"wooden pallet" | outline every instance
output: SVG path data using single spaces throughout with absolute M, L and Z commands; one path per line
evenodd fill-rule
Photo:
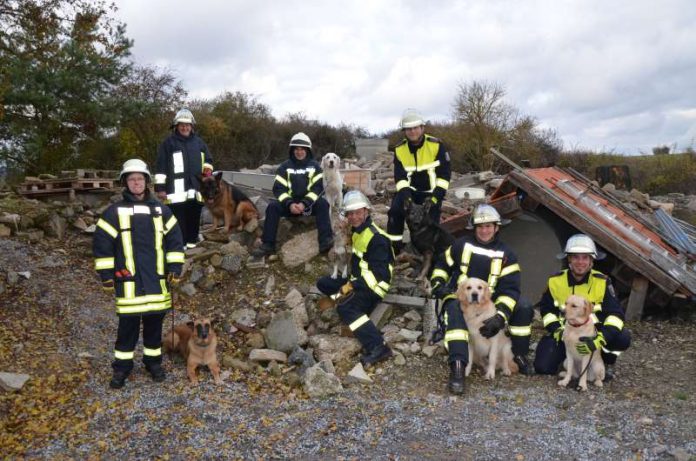
M 77 169 L 75 170 L 69 170 L 61 172 L 61 178 L 67 178 L 74 179 L 72 178 L 83 179 L 118 179 L 119 175 L 119 171 L 115 170 L 86 169 Z
M 68 179 L 61 179 L 38 181 L 29 181 L 22 183 L 18 186 L 18 193 L 25 196 L 31 196 L 57 194 L 71 191 L 108 190 L 115 188 L 118 184 L 117 179 L 87 179 L 72 178 Z

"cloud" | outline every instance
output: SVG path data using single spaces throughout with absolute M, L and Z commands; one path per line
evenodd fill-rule
M 119 17 L 128 24 L 128 35 L 136 40 L 133 53 L 137 62 L 168 67 L 180 77 L 192 97 L 211 98 L 225 91 L 241 91 L 255 95 L 278 116 L 299 112 L 327 122 L 354 124 L 376 133 L 396 128 L 401 111 L 410 106 L 420 109 L 429 120 L 449 120 L 459 84 L 481 79 L 499 83 L 507 89 L 506 102 L 536 118 L 542 126 L 555 129 L 567 145 L 598 149 L 608 146 L 629 154 L 648 150 L 659 142 L 684 143 L 694 137 L 693 119 L 676 115 L 696 109 L 696 92 L 692 90 L 696 59 L 692 44 L 696 42 L 696 4 L 688 0 L 647 1 L 551 0 L 431 1 L 361 0 L 353 2 L 289 0 L 281 3 L 268 0 L 219 2 L 149 1 L 121 0 Z

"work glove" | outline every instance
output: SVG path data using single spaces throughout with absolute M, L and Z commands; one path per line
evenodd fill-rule
M 448 295 L 452 292 L 448 285 L 444 283 L 436 283 L 431 290 L 431 294 L 432 298 L 441 299 Z
M 564 327 L 559 327 L 552 333 L 554 340 L 558 343 L 562 342 L 562 337 L 564 329 Z
M 107 280 L 102 282 L 102 289 L 105 293 L 110 294 L 114 293 L 115 290 L 114 285 L 114 281 L 113 279 L 111 280 Z
M 180 284 L 181 280 L 180 277 L 173 273 L 168 273 L 167 278 L 168 283 L 171 288 L 176 287 Z
M 587 336 L 580 337 L 576 347 L 577 352 L 582 355 L 587 355 L 597 350 L 599 350 L 607 344 L 602 333 L 600 331 L 596 336 L 591 337 Z
M 398 192 L 403 198 L 403 212 L 408 213 L 409 208 L 412 202 L 412 190 L 407 187 Z
M 505 319 L 498 313 L 483 322 L 483 326 L 479 330 L 480 334 L 486 338 L 490 338 L 496 335 L 499 331 L 505 327 Z
M 350 300 L 354 295 L 354 288 L 351 282 L 348 282 L 340 287 L 336 301 L 337 304 L 340 305 L 344 304 Z

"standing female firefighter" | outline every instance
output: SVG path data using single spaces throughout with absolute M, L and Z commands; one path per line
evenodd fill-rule
M 165 373 L 161 366 L 161 340 L 163 319 L 171 306 L 170 286 L 177 284 L 184 259 L 182 234 L 176 219 L 169 208 L 156 200 L 147 187 L 151 177 L 145 162 L 132 158 L 124 163 L 120 176 L 121 185 L 125 186 L 122 200 L 110 206 L 98 220 L 93 242 L 96 269 L 100 276 L 104 290 L 109 293 L 115 293 L 117 314 L 119 318 L 117 337 L 114 353 L 113 372 L 110 387 L 117 389 L 123 387 L 133 367 L 134 350 L 139 337 L 141 318 L 143 326 L 143 361 L 153 380 L 159 383 L 165 379 Z

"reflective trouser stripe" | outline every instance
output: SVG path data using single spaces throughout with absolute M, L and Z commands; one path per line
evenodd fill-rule
M 97 258 L 95 261 L 95 269 L 98 270 L 109 269 L 113 269 L 115 265 L 115 258 L 113 257 L 107 257 L 103 258 Z
M 469 338 L 468 331 L 464 329 L 452 329 L 454 330 L 449 330 L 445 332 L 444 341 L 445 348 L 449 350 L 449 343 L 452 341 L 459 341 L 468 342 Z
M 364 324 L 370 321 L 369 317 L 366 316 L 368 315 L 363 314 L 363 315 L 359 317 L 351 323 L 349 325 L 349 330 L 354 331 L 361 327 Z
M 133 360 L 134 356 L 134 351 L 126 352 L 122 351 L 114 350 L 114 355 L 115 359 L 120 360 Z
M 514 336 L 530 336 L 531 334 L 531 325 L 529 326 L 509 326 L 509 330 L 511 335 Z
M 160 348 L 153 349 L 144 347 L 143 350 L 143 354 L 146 356 L 154 357 L 161 356 L 162 353 L 162 349 Z

